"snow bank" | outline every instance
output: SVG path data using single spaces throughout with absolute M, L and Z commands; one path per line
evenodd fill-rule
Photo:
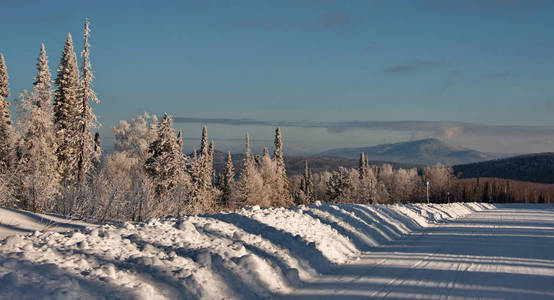
M 421 228 L 495 206 L 475 203 L 457 203 L 448 205 L 430 204 L 386 205 L 328 204 L 287 208 L 266 208 L 253 207 L 236 212 L 202 216 L 172 217 L 153 220 L 147 223 L 126 223 L 120 226 L 104 225 L 59 233 L 50 231 L 11 236 L 0 242 L 0 298 L 13 299 L 29 299 L 38 298 L 65 299 L 81 297 L 89 299 L 117 298 L 126 299 L 258 299 L 289 291 L 300 283 L 324 272 L 333 264 L 352 262 L 363 252 Z

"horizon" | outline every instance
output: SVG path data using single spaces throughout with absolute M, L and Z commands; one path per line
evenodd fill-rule
M 206 124 L 218 150 L 236 153 L 242 150 L 244 133 L 250 132 L 255 152 L 272 145 L 274 126 L 282 126 L 285 149 L 289 155 L 317 153 L 336 148 L 363 147 L 427 138 L 438 138 L 446 143 L 489 153 L 529 153 L 554 151 L 554 95 L 554 19 L 554 3 L 519 1 L 418 1 L 398 6 L 385 1 L 356 1 L 345 3 L 328 1 L 242 2 L 178 3 L 100 2 L 90 3 L 62 1 L 58 5 L 13 1 L 0 1 L 0 52 L 4 54 L 10 77 L 11 102 L 25 89 L 31 90 L 40 43 L 45 43 L 53 78 L 67 32 L 71 32 L 77 52 L 82 48 L 82 24 L 85 16 L 91 20 L 92 65 L 95 75 L 94 88 L 101 101 L 92 107 L 103 126 L 99 130 L 106 149 L 113 141 L 112 126 L 146 112 L 158 115 L 167 112 L 175 117 L 174 128 L 183 129 L 186 152 L 198 146 L 202 124 Z M 10 108 L 15 117 L 15 104 Z

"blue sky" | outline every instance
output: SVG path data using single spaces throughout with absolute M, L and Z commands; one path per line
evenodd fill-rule
M 128 119 L 146 111 L 157 114 L 166 112 L 185 121 L 174 126 L 184 129 L 185 147 L 190 149 L 198 143 L 201 123 L 207 123 L 209 132 L 221 150 L 240 151 L 243 132 L 251 132 L 256 148 L 271 144 L 273 127 L 245 122 L 223 122 L 215 118 L 299 122 L 283 127 L 288 153 L 309 153 L 337 147 L 365 146 L 426 137 L 438 137 L 452 143 L 490 152 L 525 152 L 554 151 L 554 31 L 554 1 L 479 0 L 441 1 L 82 1 L 30 1 L 0 0 L 0 50 L 7 60 L 12 96 L 31 88 L 40 44 L 45 43 L 52 71 L 57 67 L 66 34 L 72 32 L 77 51 L 81 49 L 83 18 L 90 17 L 92 28 L 92 63 L 96 78 L 95 89 L 102 102 L 93 107 L 103 125 L 100 132 L 110 144 L 111 127 L 121 119 Z M 346 121 L 390 121 L 390 126 L 352 126 Z M 405 120 L 424 122 L 413 128 L 401 126 Z M 304 126 L 313 122 L 322 123 L 335 122 L 333 126 Z

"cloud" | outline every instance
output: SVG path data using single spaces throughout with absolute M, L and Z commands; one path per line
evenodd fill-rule
M 349 16 L 346 15 L 342 13 L 328 13 L 330 14 L 323 15 L 319 20 L 319 24 L 321 27 L 328 28 L 341 26 L 350 25 L 352 24 L 352 21 Z
M 358 130 L 362 129 L 404 132 L 410 133 L 413 139 L 430 138 L 432 137 L 447 140 L 454 139 L 461 136 L 475 136 L 484 137 L 488 136 L 501 137 L 551 137 L 554 130 L 554 126 L 489 125 L 477 123 L 444 121 L 414 121 L 410 120 L 402 121 L 343 121 L 333 122 L 311 121 L 266 121 L 250 119 L 208 118 L 200 118 L 174 117 L 174 123 L 185 123 L 218 124 L 236 126 L 260 126 L 310 128 L 319 128 L 326 129 L 329 134 L 338 134 L 343 133 L 349 130 Z
M 396 73 L 404 73 L 417 71 L 428 68 L 444 64 L 445 63 L 441 61 L 431 60 L 416 60 L 409 63 L 391 66 L 384 70 L 387 72 Z

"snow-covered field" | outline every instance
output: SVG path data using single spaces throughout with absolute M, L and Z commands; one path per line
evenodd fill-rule
M 428 298 L 447 293 L 449 287 L 457 289 L 456 272 L 445 272 L 455 267 L 473 273 L 475 282 L 464 285 L 465 296 L 477 296 L 469 291 L 499 288 L 504 288 L 505 295 L 489 291 L 484 297 L 519 295 L 554 297 L 554 290 L 539 290 L 534 294 L 525 294 L 519 289 L 479 282 L 487 272 L 497 272 L 499 281 L 507 278 L 504 273 L 522 276 L 537 283 L 554 282 L 554 247 L 554 213 L 551 206 L 531 206 L 533 210 L 498 208 L 491 204 L 456 203 L 447 205 L 430 204 L 386 205 L 323 204 L 288 208 L 248 208 L 239 212 L 204 216 L 168 217 L 144 223 L 126 223 L 119 226 L 107 225 L 82 228 L 82 224 L 59 220 L 44 231 L 13 235 L 0 242 L 0 299 L 100 299 L 104 298 L 139 299 L 255 299 L 274 296 L 298 298 L 390 296 L 394 298 L 405 298 L 410 295 Z M 0 214 L 0 232 L 42 230 L 34 214 L 22 213 L 23 221 L 17 221 L 17 211 L 1 209 Z M 522 255 L 511 247 L 510 242 L 537 242 L 533 238 L 542 238 L 542 246 L 534 247 L 535 252 Z M 526 224 L 524 219 L 502 223 L 503 211 L 526 211 L 526 218 L 534 217 L 533 223 Z M 386 287 L 410 286 L 395 293 Z M 413 277 L 403 278 L 410 270 L 421 270 Z M 456 237 L 471 237 L 467 246 Z M 440 291 L 435 294 L 425 293 L 426 287 Z M 11 216 L 10 226 L 3 226 L 6 216 Z M 62 233 L 63 224 L 76 227 Z M 499 243 L 494 249 L 490 246 L 496 237 Z

